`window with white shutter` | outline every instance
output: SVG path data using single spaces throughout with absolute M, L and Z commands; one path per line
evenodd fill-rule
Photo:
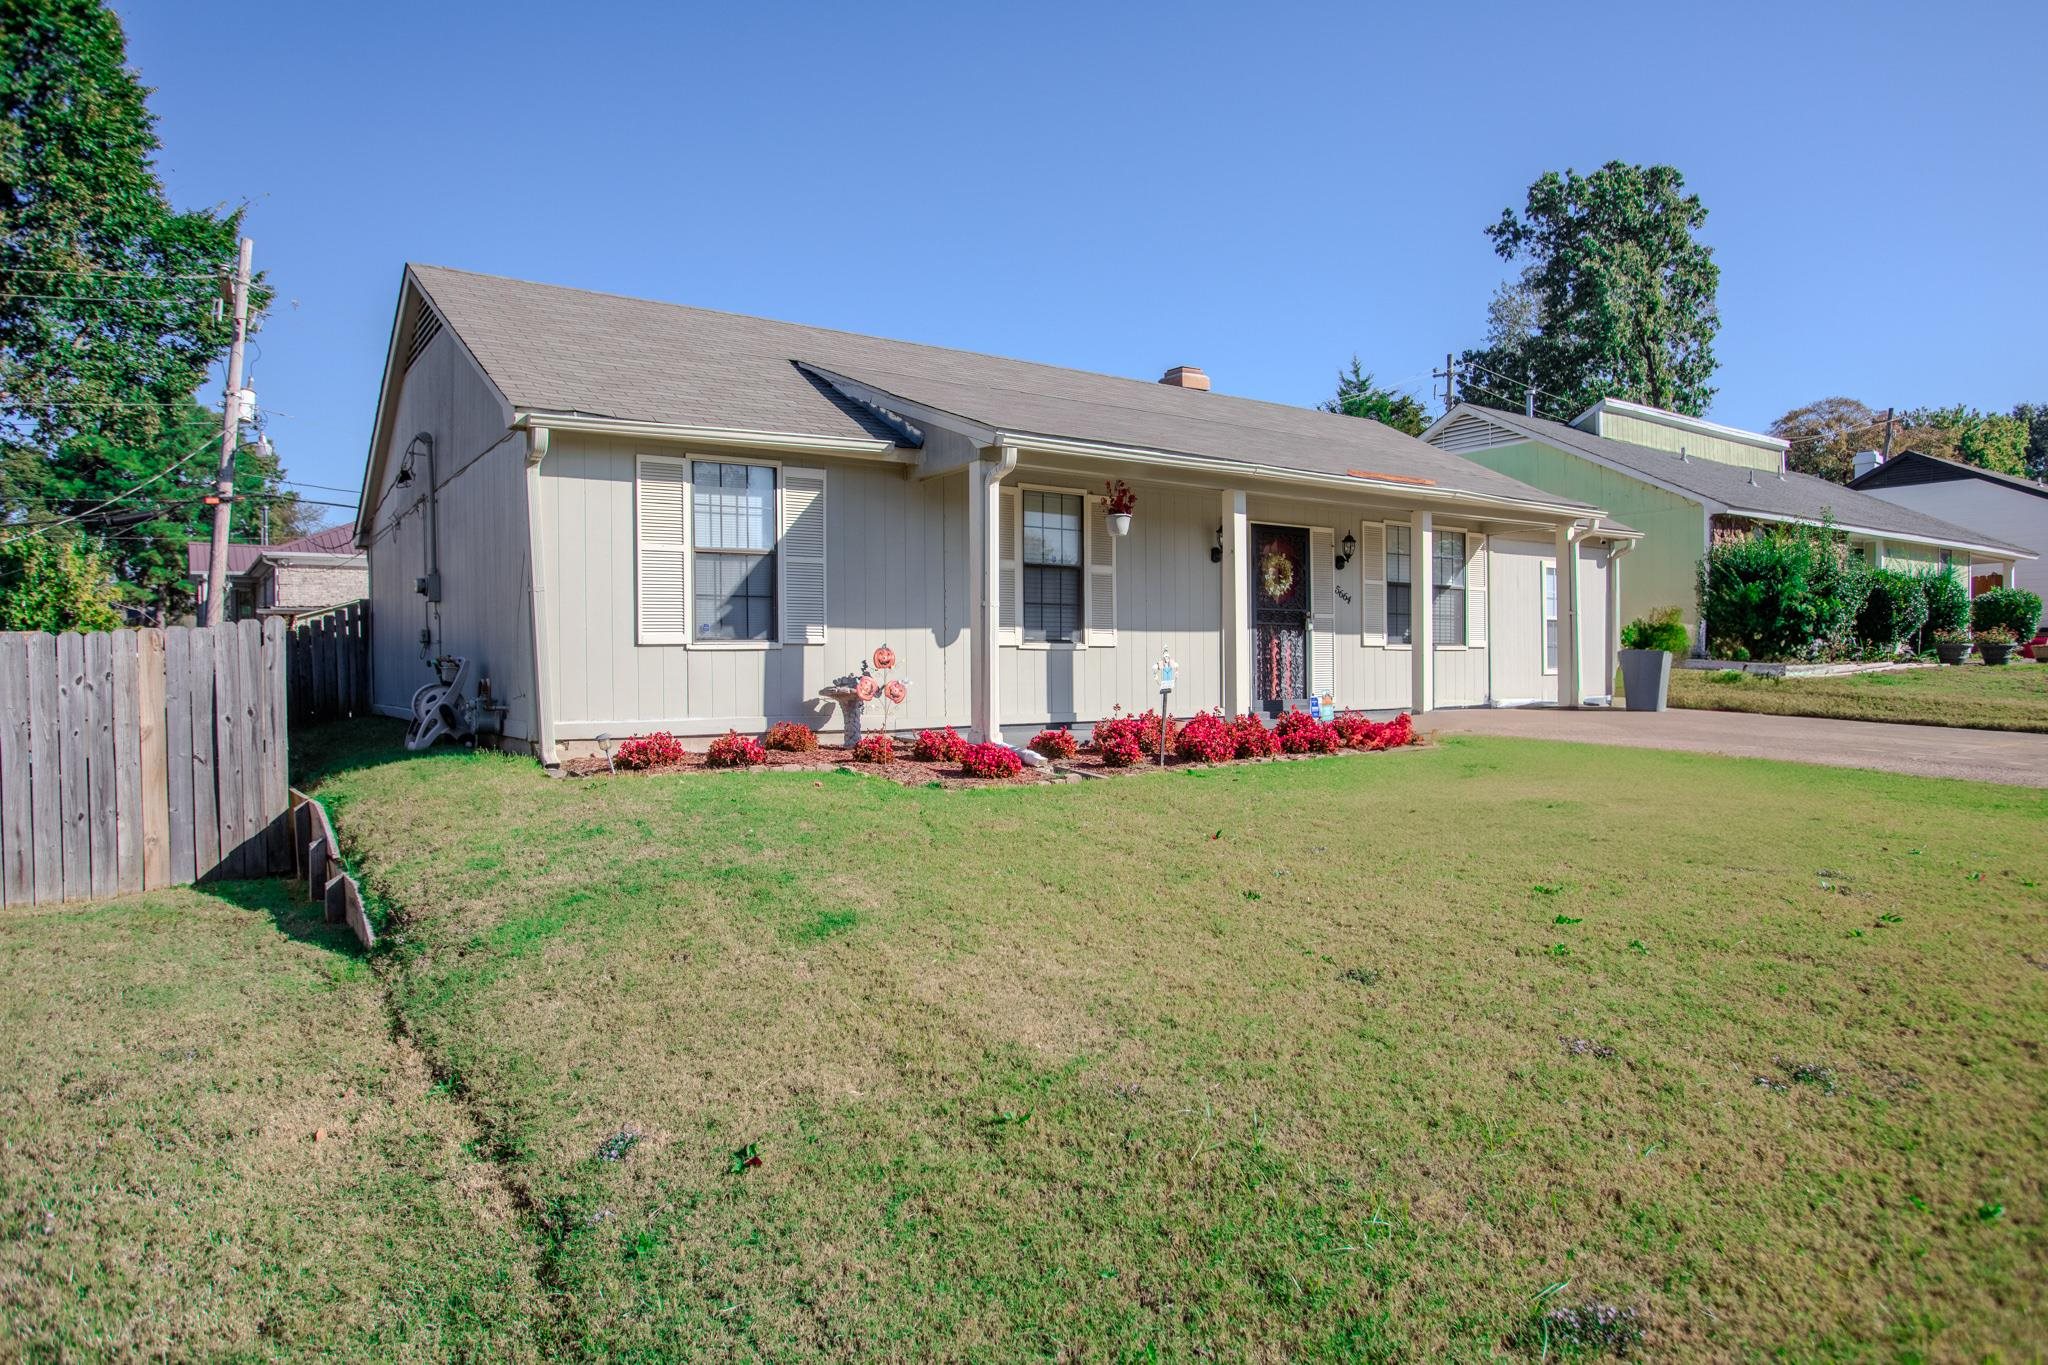
M 1086 624 L 1084 643 L 1090 646 L 1107 646 L 1116 644 L 1116 537 L 1110 534 L 1106 522 L 1106 499 L 1090 496 L 1086 521 L 1087 559 Z
M 826 471 L 785 467 L 781 472 L 780 506 L 781 638 L 784 644 L 818 645 L 826 642 Z
M 1335 653 L 1334 532 L 1329 528 L 1311 528 L 1309 534 L 1310 586 L 1310 686 L 1312 694 L 1319 697 L 1332 695 L 1335 689 L 1334 676 Z
M 642 645 L 679 644 L 688 642 L 690 463 L 686 460 L 642 455 L 637 461 L 635 495 L 637 561 L 636 568 L 637 639 Z
M 1361 566 L 1360 614 L 1361 618 L 1361 644 L 1367 646 L 1383 646 L 1386 642 L 1386 578 L 1384 525 L 1376 521 L 1361 522 L 1356 560 Z
M 1474 534 L 1467 537 L 1466 592 L 1466 643 L 1473 647 L 1486 647 L 1488 636 L 1488 577 L 1487 536 Z
M 1003 487 L 999 492 L 999 533 L 998 623 L 997 638 L 999 644 L 1018 644 L 1021 638 L 1022 594 L 1019 548 L 1021 510 L 1018 490 Z

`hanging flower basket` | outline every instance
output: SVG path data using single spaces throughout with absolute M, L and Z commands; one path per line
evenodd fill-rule
M 1109 531 L 1114 536 L 1126 536 L 1129 531 L 1135 506 L 1135 494 L 1126 483 L 1120 480 L 1106 482 L 1106 512 Z

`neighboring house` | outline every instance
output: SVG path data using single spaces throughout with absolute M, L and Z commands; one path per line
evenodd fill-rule
M 1699 640 L 1696 569 L 1710 543 L 1771 524 L 1817 524 L 1830 516 L 1856 553 L 1870 564 L 1905 569 L 1950 568 L 1961 573 L 1974 563 L 1994 565 L 2009 575 L 2014 561 L 2032 559 L 2034 552 L 2010 537 L 1961 525 L 1815 477 L 1787 471 L 1783 440 L 1616 399 L 1604 399 L 1569 424 L 1459 403 L 1423 433 L 1424 441 L 1558 496 L 1600 505 L 1642 533 L 1641 544 L 1629 558 L 1621 592 L 1623 614 L 1632 619 L 1664 606 L 1678 606 Z
M 1909 450 L 1888 460 L 1875 451 L 1857 454 L 1857 474 L 1848 487 L 1919 512 L 1978 528 L 2006 542 L 2026 548 L 2038 556 L 2048 555 L 2048 487 L 2041 482 L 2003 474 Z M 1973 591 L 1995 586 L 2018 586 L 2040 593 L 2048 590 L 2048 568 L 2038 559 L 2017 564 L 2008 576 L 1995 564 L 1972 565 Z
M 503 733 L 553 761 L 564 746 L 662 729 L 697 737 L 793 718 L 836 730 L 840 719 L 818 692 L 888 643 L 910 688 L 891 728 L 949 725 L 1016 738 L 1158 703 L 1154 666 L 1169 653 L 1179 668 L 1172 710 L 1270 711 L 1318 694 L 1343 707 L 1383 711 L 1604 697 L 1614 670 L 1613 562 L 1636 537 L 1587 501 L 1544 493 L 1373 422 L 1210 392 L 1201 371 L 1181 367 L 1154 383 L 418 265 L 402 281 L 356 529 L 371 563 L 374 703 L 401 716 L 438 655 L 464 656 L 508 706 Z M 1110 479 L 1127 480 L 1138 501 L 1128 537 L 1109 535 L 1102 497 Z
M 369 594 L 369 567 L 366 555 L 354 543 L 354 526 L 345 524 L 272 546 L 231 543 L 228 547 L 229 620 L 264 614 L 299 615 L 366 598 Z M 207 594 L 211 542 L 197 539 L 188 543 L 188 571 L 197 601 L 203 605 Z

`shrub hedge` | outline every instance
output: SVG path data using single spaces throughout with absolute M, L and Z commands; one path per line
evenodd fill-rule
M 2015 639 L 2022 642 L 2031 640 L 2039 626 L 2043 609 L 2042 598 L 2033 592 L 2011 587 L 2002 587 L 1980 594 L 1971 605 L 1971 626 L 1977 632 L 2000 627 L 2012 631 Z
M 1714 545 L 1700 561 L 1697 576 L 1698 606 L 1711 631 L 1709 653 L 1717 657 L 1793 661 L 1840 657 L 1854 650 L 1856 620 L 1868 590 L 1870 574 L 1846 553 L 1846 538 L 1827 523 L 1817 527 L 1778 528 Z
M 1893 653 L 1899 644 L 1915 644 L 1927 619 L 1928 607 L 1926 593 L 1920 576 L 1894 570 L 1880 569 L 1869 573 L 1867 594 L 1856 619 L 1856 636 L 1872 652 Z

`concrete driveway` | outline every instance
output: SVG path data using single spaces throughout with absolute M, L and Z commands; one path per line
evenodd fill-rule
M 2048 788 L 2048 735 L 1844 720 L 1696 710 L 1638 713 L 1607 709 L 1508 708 L 1431 711 L 1417 723 L 1420 730 L 1444 734 L 1478 734 L 1699 752 L 1881 770 L 1911 775 L 1958 778 Z

